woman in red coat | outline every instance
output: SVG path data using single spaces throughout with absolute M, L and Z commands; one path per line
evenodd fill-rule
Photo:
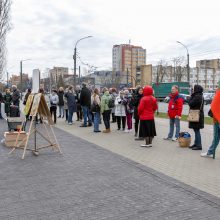
M 138 114 L 140 119 L 140 123 L 139 136 L 145 139 L 146 143 L 141 145 L 143 147 L 152 147 L 152 141 L 154 137 L 155 135 L 156 137 L 156 131 L 154 119 L 154 114 L 157 109 L 158 108 L 156 99 L 153 96 L 153 90 L 151 86 L 145 86 L 143 90 L 143 97 L 140 102 L 140 104 L 138 108 Z

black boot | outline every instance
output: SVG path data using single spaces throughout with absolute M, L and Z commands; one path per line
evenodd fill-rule
M 196 145 L 194 144 L 188 147 L 191 149 L 194 147 L 196 147 Z
M 202 146 L 195 146 L 191 149 L 194 150 L 202 150 Z

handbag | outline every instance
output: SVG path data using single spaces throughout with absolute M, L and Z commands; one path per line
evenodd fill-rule
M 94 102 L 91 107 L 91 112 L 100 112 L 100 106 L 98 104 L 94 104 Z
M 200 112 L 202 108 L 203 104 L 203 100 L 204 101 L 202 98 L 202 102 L 199 110 L 192 110 L 194 109 L 189 110 L 189 113 L 187 118 L 188 122 L 199 122 L 200 116 Z

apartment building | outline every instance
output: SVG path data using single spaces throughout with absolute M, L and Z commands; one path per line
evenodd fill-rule
M 213 68 L 205 68 L 207 69 L 195 67 L 194 68 L 190 68 L 190 85 L 192 86 L 196 84 L 200 84 L 206 91 L 210 90 L 214 90 L 218 88 L 218 84 L 220 80 L 220 68 L 217 69 Z M 187 72 L 186 68 L 182 67 L 177 67 L 175 68 L 171 66 L 154 66 L 152 69 L 152 80 L 154 83 L 159 82 L 173 82 L 178 81 L 187 82 Z
M 112 63 L 113 71 L 116 72 L 120 72 L 120 75 L 123 77 L 128 75 L 128 80 L 131 85 L 131 86 L 135 86 L 135 84 L 138 72 L 137 69 L 139 67 L 146 64 L 146 50 L 139 46 L 136 46 L 128 44 L 122 44 L 120 45 L 114 45 L 112 51 Z
M 206 68 L 211 69 L 220 69 L 220 59 L 208 59 L 206 60 L 202 60 L 196 61 L 196 66 L 197 68 L 201 68 L 206 69 Z
M 54 68 L 49 70 L 49 71 L 51 79 L 54 83 L 57 83 L 59 79 L 60 76 L 64 77 L 63 78 L 68 75 L 68 71 L 69 71 L 67 67 L 52 67 Z

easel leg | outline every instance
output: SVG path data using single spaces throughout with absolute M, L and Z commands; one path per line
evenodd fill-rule
M 39 154 L 37 147 L 36 141 L 37 143 L 36 137 L 37 133 L 36 130 L 36 126 L 37 120 L 36 122 L 36 118 L 35 116 L 34 127 L 34 150 L 32 150 L 32 153 L 36 156 L 40 155 Z
M 57 147 L 60 153 L 62 154 L 60 147 L 55 134 L 52 126 L 50 125 L 49 125 L 53 135 L 56 142 Z
M 31 121 L 29 130 L 27 139 L 25 145 L 22 157 L 22 159 L 24 159 L 27 147 L 29 139 L 33 124 L 33 121 L 36 120 L 36 116 L 32 116 L 32 120 Z
M 44 126 L 47 133 L 47 137 L 48 137 L 50 143 L 52 143 L 49 133 L 47 127 L 46 123 L 43 121 Z M 55 148 L 52 144 L 52 149 L 55 150 Z

